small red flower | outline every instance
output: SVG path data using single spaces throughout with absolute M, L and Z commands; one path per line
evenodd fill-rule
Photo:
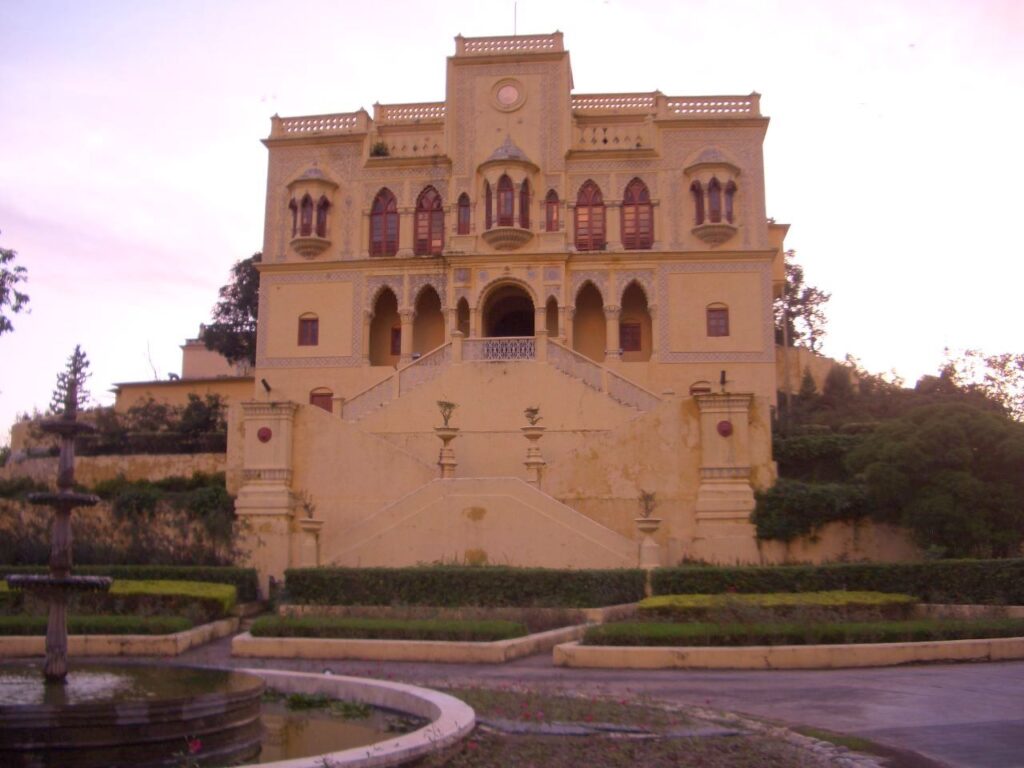
M 200 751 L 202 747 L 202 741 L 198 738 L 191 738 L 193 739 L 188 739 L 187 743 L 189 754 L 195 755 Z

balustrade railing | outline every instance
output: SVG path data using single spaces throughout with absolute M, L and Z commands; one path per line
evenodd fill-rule
M 496 337 L 492 338 L 468 339 L 463 342 L 463 360 L 470 361 L 504 361 L 533 360 L 536 356 L 536 346 L 534 337 Z
M 546 53 L 564 50 L 562 32 L 557 32 L 549 35 L 502 36 L 465 38 L 460 36 L 456 38 L 456 54 L 462 56 L 481 56 L 501 54 L 532 53 Z
M 609 369 L 596 363 L 583 355 L 554 341 L 549 341 L 547 356 L 549 362 L 564 373 L 579 379 L 585 384 L 598 391 L 603 392 L 616 401 L 644 412 L 650 410 L 662 402 L 661 398 Z
M 399 393 L 404 393 L 432 380 L 440 374 L 443 366 L 451 360 L 451 343 L 446 343 L 423 356 L 398 371 L 399 383 Z
M 619 402 L 645 412 L 653 408 L 662 402 L 661 398 L 611 370 L 607 370 L 607 394 Z
M 646 93 L 576 94 L 571 97 L 571 107 L 574 113 L 581 118 L 599 117 L 605 115 L 648 115 L 666 119 L 683 117 L 695 119 L 725 117 L 760 117 L 760 95 L 756 93 L 745 95 L 683 96 L 667 96 L 657 91 Z
M 400 395 L 413 389 L 418 386 L 431 380 L 440 374 L 442 366 L 451 360 L 451 343 L 448 342 L 398 370 L 376 384 L 346 400 L 342 407 L 342 419 L 349 421 L 357 421 L 373 411 L 383 406 Z
M 430 102 L 428 103 L 419 103 L 375 105 L 374 110 L 374 121 L 378 124 L 399 124 L 422 121 L 435 121 L 444 120 L 446 113 L 446 102 Z
M 272 117 L 271 138 L 316 134 L 321 135 L 342 134 L 356 132 L 365 132 L 368 128 L 368 115 L 364 110 L 359 112 L 293 117 Z

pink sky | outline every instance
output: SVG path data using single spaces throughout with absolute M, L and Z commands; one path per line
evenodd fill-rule
M 512 33 L 513 1 L 358 4 L 310 0 L 299 5 L 263 2 L 31 2 L 15 0 L 0 5 L 0 245 L 17 250 L 30 275 L 31 314 L 15 317 L 15 331 L 0 338 L 0 445 L 17 413 L 47 406 L 56 374 L 77 342 L 92 359 L 92 395 L 108 404 L 110 384 L 180 371 L 180 344 L 205 321 L 233 262 L 261 249 L 266 155 L 259 140 L 269 133 L 269 116 L 353 111 L 373 104 L 444 99 L 445 57 L 454 53 L 453 37 Z M 564 31 L 578 92 L 661 91 L 671 95 L 763 93 L 762 110 L 772 118 L 765 149 L 769 216 L 793 224 L 789 239 L 811 282 L 833 293 L 825 352 L 839 357 L 852 352 L 873 370 L 896 369 L 909 380 L 938 368 L 944 347 L 1022 352 L 1019 290 L 1024 278 L 1024 254 L 1016 239 L 1022 199 L 1024 108 L 1024 2 L 988 0 L 825 2 L 712 0 L 683 2 L 518 0 L 518 32 Z

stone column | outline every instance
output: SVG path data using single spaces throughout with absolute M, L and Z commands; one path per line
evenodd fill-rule
M 452 363 L 461 363 L 463 359 L 463 345 L 464 337 L 461 331 L 455 330 L 451 333 L 452 341 Z
M 545 328 L 541 328 L 536 331 L 535 338 L 535 359 L 539 362 L 546 362 L 548 358 L 548 333 Z
M 621 307 L 614 305 L 605 305 L 604 310 L 606 321 L 606 332 L 607 348 L 605 351 L 605 361 L 620 361 L 622 356 L 620 338 L 620 332 L 619 323 L 621 315 Z
M 758 557 L 754 528 L 749 519 L 756 503 L 751 485 L 749 422 L 753 395 L 748 393 L 697 394 L 696 399 L 700 412 L 701 462 L 696 507 L 695 557 L 718 562 L 756 562 Z
M 657 317 L 659 309 L 657 305 L 648 305 L 648 312 L 651 322 L 651 334 L 650 338 L 651 350 L 651 359 L 655 360 L 659 352 L 658 333 Z
M 535 336 L 539 336 L 542 330 L 546 332 L 547 325 L 546 321 L 547 317 L 546 305 L 541 305 L 535 306 L 535 317 L 534 321 L 535 331 Z
M 609 202 L 605 204 L 606 225 L 607 243 L 606 250 L 610 252 L 618 252 L 623 250 L 621 231 L 621 201 L 616 202 Z
M 399 311 L 401 327 L 401 346 L 400 365 L 404 365 L 410 363 L 412 359 L 413 339 L 413 325 L 415 314 L 414 310 L 410 309 L 403 309 Z
M 372 321 L 374 317 L 374 311 L 366 309 L 363 313 L 362 345 L 361 354 L 364 363 L 368 363 L 370 358 L 371 333 Z
M 562 308 L 563 310 L 563 338 L 565 346 L 572 349 L 574 342 L 574 322 L 575 306 L 566 306 Z
M 236 498 L 235 507 L 241 525 L 242 551 L 246 552 L 249 564 L 258 570 L 261 592 L 267 597 L 270 577 L 280 580 L 291 563 L 290 555 L 294 499 L 291 491 L 293 431 L 294 418 L 298 405 L 292 402 L 266 402 L 250 401 L 242 403 L 244 424 L 243 483 Z
M 294 520 L 294 547 L 293 562 L 296 567 L 309 568 L 318 567 L 321 561 L 320 552 L 320 534 L 324 521 L 319 519 L 301 517 Z
M 401 257 L 410 257 L 414 255 L 414 221 L 415 207 L 402 207 L 398 209 L 399 213 L 399 237 L 398 248 L 396 256 Z

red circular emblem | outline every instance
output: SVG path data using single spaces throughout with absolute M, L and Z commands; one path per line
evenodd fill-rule
M 723 437 L 729 437 L 733 432 L 733 425 L 731 421 L 727 420 L 718 421 L 717 428 L 718 433 Z
M 260 442 L 265 443 L 269 442 L 272 436 L 272 430 L 268 427 L 260 427 L 257 432 L 257 437 Z

